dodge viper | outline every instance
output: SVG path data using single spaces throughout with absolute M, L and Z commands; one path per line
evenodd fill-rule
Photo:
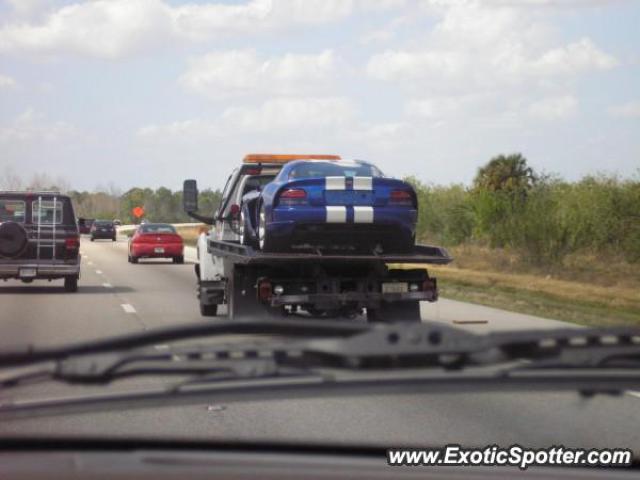
M 240 216 L 240 239 L 243 244 L 257 247 L 267 252 L 279 252 L 299 248 L 349 249 L 401 253 L 409 252 L 414 245 L 417 214 L 417 200 L 415 192 L 411 185 L 401 180 L 385 177 L 377 167 L 364 161 L 296 160 L 285 164 L 273 180 L 263 186 L 259 186 L 243 195 Z

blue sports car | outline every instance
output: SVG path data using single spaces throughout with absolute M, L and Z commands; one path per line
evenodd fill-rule
M 415 192 L 411 185 L 403 181 L 386 177 L 372 164 L 362 161 L 330 160 L 297 160 L 285 164 L 273 180 L 250 191 L 242 197 L 240 217 L 240 241 L 246 245 L 251 245 L 267 252 L 278 252 L 301 248 L 343 249 L 399 253 L 410 252 L 414 245 L 417 216 L 417 200 Z

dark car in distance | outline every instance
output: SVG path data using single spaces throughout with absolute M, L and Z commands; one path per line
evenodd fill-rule
M 112 241 L 116 241 L 116 229 L 112 221 L 104 220 L 96 220 L 91 227 L 90 232 L 90 240 L 93 241 L 97 239 L 107 239 Z

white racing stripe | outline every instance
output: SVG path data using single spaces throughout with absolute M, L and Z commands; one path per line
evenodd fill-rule
M 325 179 L 325 190 L 346 190 L 345 182 L 346 178 L 343 176 L 326 176 Z
M 367 206 L 354 206 L 354 223 L 373 223 L 374 219 L 374 212 L 373 207 Z
M 346 223 L 346 218 L 347 214 L 346 207 L 342 206 L 326 206 L 326 223 Z
M 357 177 L 354 177 L 353 185 L 353 189 L 356 190 L 372 190 L 372 182 L 373 178 L 371 177 L 355 176 Z

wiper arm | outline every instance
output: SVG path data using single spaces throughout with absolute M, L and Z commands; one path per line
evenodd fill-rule
M 265 343 L 260 342 L 177 347 L 163 352 L 144 350 L 122 353 L 118 351 L 86 354 L 87 346 L 66 348 L 54 353 L 61 357 L 50 369 L 0 378 L 0 387 L 8 388 L 26 381 L 32 382 L 48 378 L 69 383 L 95 384 L 108 383 L 125 377 L 147 375 L 187 375 L 237 378 L 279 376 L 328 368 L 346 371 L 389 370 L 404 368 L 436 368 L 448 370 L 460 370 L 476 367 L 499 366 L 503 375 L 509 365 L 509 371 L 560 368 L 640 368 L 640 330 L 623 328 L 603 330 L 573 329 L 545 331 L 499 332 L 487 334 L 477 334 L 444 325 L 426 324 L 364 325 L 276 321 L 272 322 L 225 322 L 214 326 L 216 332 L 281 332 L 302 334 L 323 333 L 325 337 Z M 122 348 L 123 344 L 155 342 L 168 336 L 167 330 L 96 343 L 95 352 L 114 345 Z M 198 326 L 187 329 L 189 335 L 204 330 L 211 333 L 211 325 Z M 35 357 L 50 356 L 52 352 L 34 352 Z M 185 330 L 180 328 L 180 338 L 184 338 Z
M 286 395 L 304 396 L 455 392 L 459 391 L 526 390 L 577 391 L 583 393 L 619 393 L 625 390 L 640 389 L 640 330 L 625 328 L 601 330 L 576 329 L 478 334 L 436 323 L 360 326 L 361 331 L 340 328 L 336 329 L 323 322 L 325 333 L 340 334 L 334 338 L 306 338 L 269 343 L 185 346 L 161 353 L 149 349 L 132 352 L 74 355 L 53 362 L 53 367 L 45 372 L 34 370 L 15 377 L 5 376 L 0 385 L 6 388 L 20 384 L 21 380 L 34 381 L 47 379 L 80 384 L 108 383 L 123 377 L 142 375 L 184 375 L 180 382 L 154 390 L 119 393 L 59 400 L 17 402 L 0 405 L 0 419 L 43 413 L 75 412 L 85 409 L 109 409 L 171 405 L 214 398 L 218 401 L 253 400 L 280 398 Z M 254 322 L 233 331 L 265 332 Z M 269 329 L 276 330 L 285 327 L 276 321 Z

